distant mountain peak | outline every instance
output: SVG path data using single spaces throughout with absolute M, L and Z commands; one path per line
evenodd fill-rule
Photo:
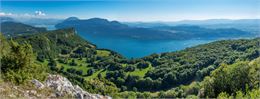
M 121 28 L 127 28 L 128 26 L 117 21 L 110 21 L 106 19 L 102 18 L 96 18 L 84 19 L 80 19 L 73 17 L 69 17 L 71 18 L 68 18 L 64 21 L 63 22 L 56 25 L 55 27 L 58 28 L 74 27 L 76 28 L 78 26 L 87 26 L 85 27 L 89 28 L 91 27 L 92 29 L 97 28 L 95 29 L 106 28 L 114 29 L 118 28 L 116 29 Z
M 90 21 L 109 21 L 107 19 L 99 18 L 91 18 L 86 20 Z
M 81 20 L 79 18 L 75 17 L 70 17 L 64 20 L 66 21 L 70 21 Z

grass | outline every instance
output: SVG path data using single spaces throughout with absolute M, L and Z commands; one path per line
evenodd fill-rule
M 48 65 L 48 60 L 44 60 L 44 62 L 36 61 L 37 64 L 40 64 L 46 66 Z
M 109 51 L 103 50 L 97 50 L 97 55 L 101 57 L 106 57 L 110 55 L 111 53 Z
M 149 65 L 150 66 L 144 69 L 136 69 L 136 70 L 132 72 L 128 72 L 128 75 L 132 75 L 137 76 L 144 77 L 147 72 L 151 69 L 153 68 L 151 67 L 153 66 Z
M 70 66 L 69 64 L 59 63 L 58 61 L 57 67 L 60 68 L 62 67 L 60 66 L 63 66 L 65 71 L 66 70 L 69 68 L 73 68 L 77 70 L 82 70 L 84 75 L 85 74 L 86 74 L 88 70 L 89 69 L 92 67 L 88 67 L 88 63 L 85 62 L 86 59 L 84 57 L 82 60 L 74 58 L 75 62 L 79 65 L 75 66 Z M 69 59 L 68 63 L 70 63 L 72 60 L 73 59 Z
M 89 64 L 85 62 L 86 58 L 83 58 L 82 60 L 74 58 L 74 59 L 77 64 L 77 66 L 70 66 L 69 64 L 59 63 L 58 61 L 57 67 L 60 68 L 62 67 L 60 66 L 63 66 L 65 71 L 70 68 L 73 68 L 77 70 L 81 70 L 83 71 L 83 75 L 88 73 L 86 72 L 93 67 L 89 67 L 88 68 Z M 104 76 L 105 78 L 106 72 L 104 69 L 100 69 L 102 70 L 95 71 L 91 76 L 83 77 L 87 80 L 92 79 L 98 77 L 98 74 L 101 73 L 103 78 Z M 70 63 L 72 60 L 73 59 L 69 59 L 68 63 Z
M 83 75 L 87 74 L 87 71 L 92 68 L 94 67 L 89 66 L 89 63 L 86 63 L 86 58 L 81 58 L 83 59 L 77 58 L 69 58 L 67 64 L 61 63 L 60 64 L 57 60 L 57 67 L 60 68 L 63 66 L 64 67 L 64 71 L 67 71 L 67 69 L 72 68 L 76 69 L 77 70 L 81 70 L 83 71 Z M 152 67 L 150 64 L 149 67 L 144 69 L 136 69 L 135 71 L 131 72 L 127 72 L 127 75 L 133 75 L 137 76 L 144 77 L 147 72 L 151 69 L 152 69 Z M 91 76 L 83 77 L 87 80 L 94 79 L 92 78 L 97 78 L 99 73 L 104 77 L 106 76 L 107 70 L 101 69 L 102 70 L 98 70 L 94 72 Z M 112 53 L 106 50 L 99 49 L 98 51 L 97 49 L 97 56 L 103 57 L 107 57 Z M 74 59 L 77 64 L 77 66 L 72 66 L 68 64 Z M 48 65 L 48 60 L 45 60 L 45 61 L 40 64 L 47 65 Z M 126 64 L 120 64 L 124 67 L 125 67 L 128 65 Z M 96 61 L 94 62 L 96 63 L 100 62 L 98 61 L 100 60 Z M 79 47 L 77 47 L 73 50 L 77 50 L 75 49 Z M 66 55 L 66 56 L 70 56 L 68 55 L 70 54 Z M 71 51 L 70 55 L 72 53 Z
M 89 67 L 89 63 L 86 63 L 86 58 L 78 59 L 80 58 L 69 58 L 68 61 L 68 63 L 67 64 L 61 63 L 60 64 L 57 60 L 57 67 L 60 68 L 63 66 L 64 67 L 64 71 L 65 71 L 70 68 L 73 68 L 77 70 L 81 70 L 83 71 L 83 75 L 87 74 L 87 71 L 93 67 Z M 88 79 L 92 79 L 97 77 L 100 72 L 103 78 L 104 76 L 105 78 L 106 72 L 103 68 L 102 70 L 95 71 L 91 76 L 83 77 L 88 80 Z M 103 57 L 107 57 L 112 53 L 106 50 L 99 49 L 98 51 L 97 49 L 97 56 Z M 70 54 L 72 54 L 74 50 L 75 50 L 79 47 L 75 47 L 69 54 L 65 55 L 60 55 L 58 56 L 65 57 L 69 57 Z M 77 64 L 77 66 L 72 66 L 68 64 L 73 60 L 75 60 L 75 61 Z M 46 65 L 48 65 L 48 60 L 43 61 L 45 62 L 41 62 L 41 64 Z M 99 62 L 100 61 L 95 61 L 95 63 Z M 87 48 L 86 48 L 87 50 L 89 49 Z
M 86 72 L 93 67 L 89 67 L 89 63 L 86 63 L 86 58 L 82 58 L 81 60 L 78 58 L 73 58 L 72 58 L 68 60 L 68 64 L 66 64 L 57 62 L 57 67 L 60 68 L 62 67 L 60 66 L 63 66 L 65 71 L 70 68 L 73 68 L 77 70 L 81 70 L 83 71 L 83 75 L 88 73 Z M 149 67 L 144 69 L 136 69 L 135 71 L 131 72 L 127 72 L 127 75 L 132 75 L 142 77 L 144 77 L 147 72 L 152 69 L 152 67 L 150 64 Z M 103 77 L 105 77 L 107 72 L 107 70 L 102 69 L 97 71 L 95 71 L 91 76 L 83 77 L 87 80 L 92 79 L 98 77 L 99 72 L 102 76 Z M 72 59 L 76 60 L 74 61 L 79 65 L 75 66 L 70 66 L 69 64 L 72 60 Z M 109 54 L 105 52 L 107 51 L 99 51 L 99 54 L 105 55 Z M 46 60 L 41 64 L 46 65 L 48 64 L 48 61 Z M 124 67 L 128 64 L 122 64 L 123 68 Z
M 97 78 L 99 73 L 103 72 L 103 69 L 100 70 L 95 72 L 90 76 L 84 78 L 87 80 L 88 80 L 92 79 Z M 104 76 L 103 75 L 103 77 L 104 77 Z
M 84 57 L 82 60 L 76 59 L 75 60 L 78 65 L 76 66 L 71 66 L 68 64 L 58 63 L 58 67 L 59 67 L 63 66 L 66 71 L 69 68 L 73 68 L 77 70 L 82 70 L 84 75 L 85 74 L 86 74 L 89 69 L 93 67 L 88 67 L 88 63 L 85 62 L 86 59 Z M 150 64 L 149 67 L 144 69 L 136 69 L 135 71 L 131 72 L 127 72 L 128 75 L 132 75 L 137 76 L 144 77 L 147 72 L 151 69 L 152 69 L 152 67 Z M 96 71 L 90 76 L 85 77 L 86 80 L 93 79 L 93 78 L 97 78 L 99 73 L 103 76 L 101 77 L 105 77 L 106 75 L 107 70 L 102 69 L 97 71 Z M 123 67 L 127 66 L 125 65 L 127 64 L 122 64 Z M 70 63 L 73 60 L 69 60 Z
M 108 71 L 102 71 L 101 73 L 102 77 L 105 77 L 107 72 Z

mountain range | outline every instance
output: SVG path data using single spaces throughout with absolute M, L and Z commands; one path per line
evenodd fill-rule
M 122 22 L 130 26 L 142 27 L 146 27 L 163 26 L 170 26 L 183 25 L 187 24 L 185 25 L 208 25 L 225 24 L 254 24 L 259 25 L 260 23 L 260 19 L 210 19 L 206 20 L 185 20 L 170 22 L 156 21 L 158 22 Z
M 58 29 L 71 27 L 75 28 L 78 32 L 83 33 L 87 35 L 109 36 L 115 36 L 119 37 L 136 39 L 143 40 L 173 40 L 194 39 L 206 39 L 227 38 L 234 38 L 245 37 L 249 37 L 253 35 L 252 33 L 236 29 L 237 28 L 229 28 L 213 29 L 205 28 L 197 26 L 184 25 L 172 26 L 167 26 L 147 27 L 140 27 L 128 26 L 127 24 L 121 23 L 117 21 L 110 21 L 105 19 L 97 18 L 86 19 L 82 20 L 74 17 L 73 18 L 69 18 L 58 24 L 56 26 Z
M 130 27 L 117 21 L 109 21 L 105 19 L 97 18 L 93 18 L 85 20 L 75 19 L 74 17 L 72 21 L 71 19 L 73 18 L 68 18 L 61 23 L 57 24 L 56 27 L 58 29 L 71 27 L 75 28 L 78 32 L 82 32 L 86 34 L 87 35 L 109 36 L 132 38 L 135 39 L 143 39 L 147 40 L 158 39 L 178 39 L 173 37 L 176 37 L 172 35 L 176 35 L 169 32 L 155 30 L 144 28 L 138 28 Z
M 142 40 L 172 40 L 195 39 L 202 39 L 235 38 L 254 37 L 259 35 L 260 30 L 258 29 L 260 26 L 260 19 L 245 19 L 237 20 L 221 19 L 199 20 L 186 20 L 174 22 L 126 22 L 110 21 L 106 19 L 98 18 L 84 19 L 80 19 L 76 17 L 70 17 L 66 19 L 53 19 L 31 18 L 24 20 L 8 17 L 1 17 L 1 23 L 6 22 L 10 22 L 22 23 L 34 26 L 48 28 L 48 26 L 54 26 L 59 29 L 62 28 L 73 27 L 79 32 L 87 35 L 91 35 L 117 37 L 128 38 Z M 200 27 L 198 28 L 192 28 L 190 27 Z M 199 31 L 204 32 L 199 34 Z M 190 28 L 189 30 L 183 28 L 185 28 Z M 2 27 L 3 29 L 6 27 Z
M 140 27 L 151 28 L 156 27 L 169 26 L 186 25 L 192 25 L 201 26 L 201 27 L 214 29 L 221 28 L 233 28 L 256 34 L 259 34 L 260 32 L 259 28 L 260 26 L 260 19 L 210 19 L 206 20 L 186 20 L 171 22 L 159 22 L 161 21 L 155 22 L 123 22 L 126 24 L 133 27 Z

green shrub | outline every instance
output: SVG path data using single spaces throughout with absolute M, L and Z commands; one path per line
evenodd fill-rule
M 23 84 L 25 81 L 30 80 L 34 78 L 40 80 L 44 80 L 47 74 L 46 73 L 46 67 L 43 66 L 35 63 L 34 60 L 36 60 L 36 59 L 33 53 L 32 48 L 28 43 L 22 44 L 18 44 L 18 43 L 11 40 L 9 44 L 10 46 L 10 48 L 8 54 L 4 55 L 1 60 L 2 66 L 1 65 L 1 70 L 4 76 L 4 80 L 10 81 L 17 84 Z

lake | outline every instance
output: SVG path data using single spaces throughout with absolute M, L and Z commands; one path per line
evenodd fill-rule
M 97 45 L 98 48 L 103 48 L 112 50 L 119 53 L 120 54 L 127 58 L 139 58 L 150 55 L 151 54 L 156 53 L 171 52 L 184 49 L 188 47 L 191 47 L 200 44 L 202 44 L 214 41 L 215 40 L 180 40 L 162 41 L 142 41 L 134 39 L 118 38 L 106 37 L 102 37 L 94 35 L 90 35 L 82 32 L 78 32 L 79 35 L 90 42 L 96 45 Z
M 154 53 L 172 52 L 185 49 L 186 48 L 194 46 L 211 42 L 218 40 L 222 40 L 220 39 L 214 39 L 216 40 L 208 39 L 204 39 L 206 40 L 201 39 L 181 40 L 153 41 L 142 41 L 134 39 L 121 38 L 117 37 L 118 38 L 108 37 L 102 37 L 95 35 L 91 35 L 92 33 L 87 34 L 86 32 L 82 31 L 77 31 L 79 35 L 88 41 L 96 45 L 97 45 L 98 48 L 102 48 L 111 50 L 116 52 L 122 55 L 127 58 L 139 58 L 150 55 Z M 55 25 L 47 25 L 43 27 L 45 27 L 49 30 L 53 30 L 57 29 L 53 26 Z M 238 38 L 232 38 L 235 39 L 240 39 Z

